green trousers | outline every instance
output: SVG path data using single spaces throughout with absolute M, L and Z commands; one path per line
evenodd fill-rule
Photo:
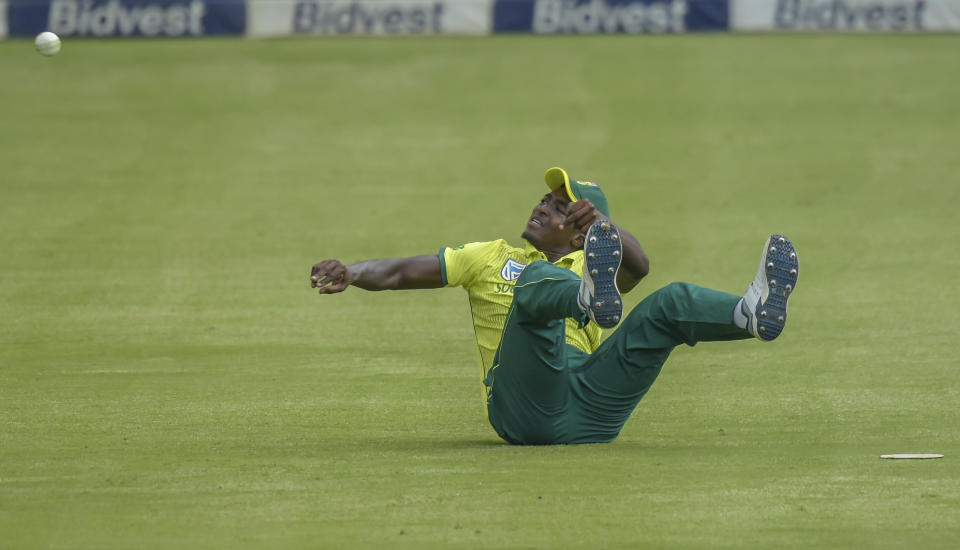
M 654 382 L 671 351 L 679 344 L 693 345 L 702 341 L 720 341 L 752 338 L 748 332 L 732 324 L 732 313 L 741 296 L 683 283 L 673 283 L 651 294 L 635 307 L 594 353 L 589 354 L 565 343 L 565 318 L 585 319 L 577 304 L 580 280 L 576 274 L 545 261 L 537 261 L 526 267 L 517 282 L 500 346 L 485 381 L 488 388 L 488 410 L 490 423 L 503 439 L 514 444 L 566 444 L 608 442 L 615 439 L 639 402 Z

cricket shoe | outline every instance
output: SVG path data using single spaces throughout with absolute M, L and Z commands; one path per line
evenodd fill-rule
M 741 312 L 747 319 L 747 330 L 761 340 L 770 341 L 778 337 L 784 327 L 787 314 L 787 302 L 796 287 L 798 276 L 798 258 L 793 244 L 785 237 L 775 233 L 765 243 L 761 261 L 755 280 L 750 283 L 741 302 Z
M 599 327 L 606 328 L 615 327 L 621 320 L 623 308 L 621 294 L 615 281 L 621 264 L 622 246 L 617 228 L 607 220 L 601 220 L 594 223 L 587 232 L 584 246 L 585 266 L 581 281 L 578 299 L 580 306 Z

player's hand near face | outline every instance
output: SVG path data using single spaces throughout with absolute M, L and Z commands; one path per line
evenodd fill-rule
M 568 205 L 567 216 L 562 225 L 561 229 L 571 225 L 575 226 L 578 231 L 585 234 L 592 224 L 596 221 L 605 218 L 588 199 L 581 199 Z
M 352 282 L 349 270 L 341 261 L 334 259 L 328 259 L 314 265 L 311 271 L 311 288 L 318 288 L 320 294 L 330 294 L 344 291 Z
M 640 280 L 649 273 L 649 260 L 636 238 L 622 227 L 617 226 L 620 234 L 623 253 L 621 268 L 617 276 L 617 285 L 621 292 L 627 293 L 636 286 Z M 592 224 L 599 220 L 613 222 L 600 213 L 588 199 L 581 199 L 575 202 L 570 203 L 564 225 L 572 224 L 584 236 Z

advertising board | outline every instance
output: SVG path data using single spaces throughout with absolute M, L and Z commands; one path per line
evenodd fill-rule
M 250 0 L 248 35 L 254 37 L 294 35 L 418 35 L 441 34 L 489 34 L 491 30 L 490 22 L 491 0 Z
M 733 0 L 731 28 L 738 31 L 862 32 L 895 32 L 960 31 L 960 1 L 956 0 Z
M 246 27 L 246 0 L 8 0 L 6 13 L 9 36 L 32 36 L 44 30 L 49 30 L 63 37 L 75 36 L 104 37 L 178 37 L 216 35 L 243 34 Z
M 537 34 L 636 34 L 683 33 L 697 31 L 727 31 L 729 24 L 729 3 L 725 0 L 498 0 L 494 8 L 494 32 L 525 32 Z

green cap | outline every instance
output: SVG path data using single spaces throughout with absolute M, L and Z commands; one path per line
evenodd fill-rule
M 609 206 L 605 195 L 596 183 L 588 182 L 572 181 L 564 169 L 558 167 L 554 167 L 547 170 L 544 176 L 547 186 L 553 191 L 563 186 L 571 202 L 575 202 L 580 199 L 588 199 L 596 208 L 601 213 L 608 218 L 610 218 Z

